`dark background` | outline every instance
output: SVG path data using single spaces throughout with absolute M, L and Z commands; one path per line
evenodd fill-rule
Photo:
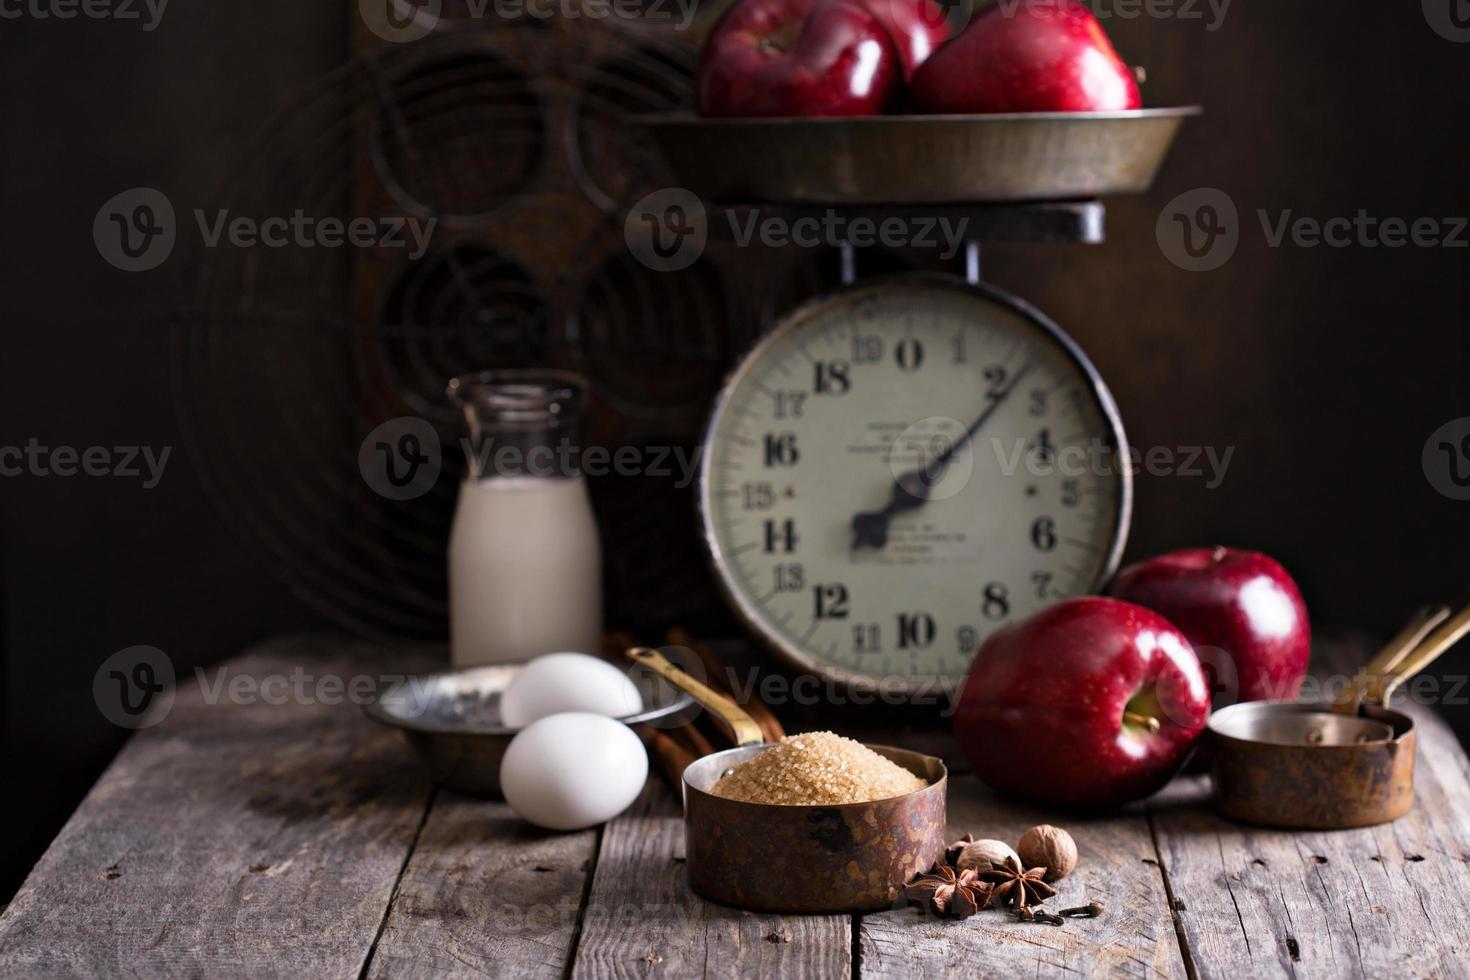
M 1386 632 L 1425 599 L 1458 595 L 1470 570 L 1467 508 L 1434 492 L 1420 466 L 1421 449 L 1433 429 L 1469 412 L 1466 249 L 1268 248 L 1255 209 L 1311 216 L 1445 217 L 1470 214 L 1462 94 L 1470 89 L 1470 49 L 1434 34 L 1416 3 L 1322 6 L 1237 0 L 1216 32 L 1200 20 L 1111 18 L 1104 22 L 1126 59 L 1149 66 L 1148 104 L 1202 103 L 1208 115 L 1188 124 L 1152 194 L 1109 203 L 1109 243 L 1100 247 L 1015 246 L 987 253 L 987 277 L 1039 305 L 1072 332 L 1113 387 L 1134 445 L 1236 447 L 1225 485 L 1208 491 L 1200 479 L 1141 479 L 1130 558 L 1190 544 L 1225 543 L 1271 551 L 1298 576 L 1317 624 Z M 94 670 L 112 652 L 140 643 L 167 650 L 181 674 L 283 630 L 329 625 L 244 548 L 211 508 L 180 440 L 171 384 L 171 311 L 181 288 L 176 268 L 127 275 L 100 259 L 89 232 L 99 205 L 121 189 L 156 186 L 182 207 L 206 200 L 257 129 L 297 93 L 349 58 L 352 11 L 333 3 L 202 4 L 174 0 L 154 33 L 119 21 L 0 20 L 0 278 L 6 343 L 0 358 L 0 444 L 175 446 L 161 486 L 144 491 L 137 480 L 0 478 L 0 718 L 11 824 L 0 885 L 8 895 L 123 738 L 97 712 L 90 693 Z M 1243 223 L 1240 250 L 1222 270 L 1194 275 L 1169 264 L 1155 240 L 1155 222 L 1167 201 L 1194 187 L 1221 187 L 1237 202 Z M 1463 672 L 1462 652 L 1439 664 L 1439 673 Z

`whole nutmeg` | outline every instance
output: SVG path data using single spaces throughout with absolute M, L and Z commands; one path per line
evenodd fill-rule
M 1045 877 L 1046 881 L 1053 881 L 1067 876 L 1075 869 L 1078 859 L 1077 847 L 1071 835 L 1063 829 L 1050 825 L 1041 825 L 1030 828 L 1020 839 L 1017 849 L 1024 868 L 1043 867 L 1047 869 Z
M 1015 861 L 1019 863 L 1019 857 L 1011 847 L 1003 842 L 991 839 L 983 839 L 969 843 L 961 852 L 956 865 L 958 871 L 973 870 L 978 873 L 1005 866 L 1007 861 Z

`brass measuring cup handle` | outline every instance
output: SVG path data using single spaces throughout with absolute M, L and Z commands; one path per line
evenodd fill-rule
M 647 667 L 671 684 L 687 693 L 713 714 L 730 733 L 737 747 L 764 743 L 764 736 L 758 724 L 734 701 L 697 680 L 671 662 L 656 650 L 644 647 L 631 647 L 624 654 L 631 660 Z
M 1451 615 L 1449 607 L 1442 605 L 1432 605 L 1420 610 L 1392 641 L 1358 674 L 1353 683 L 1333 704 L 1334 711 L 1354 713 L 1362 702 L 1386 706 L 1395 690 L 1405 681 L 1427 667 L 1442 654 L 1470 632 L 1470 605 Z
M 1381 678 L 1395 669 L 1411 651 L 1421 644 L 1433 628 L 1449 617 L 1451 610 L 1443 604 L 1430 604 L 1419 609 L 1394 638 L 1387 643 L 1371 661 L 1357 672 L 1352 681 L 1334 700 L 1333 710 L 1342 713 L 1356 713 L 1363 700 L 1376 701 Z

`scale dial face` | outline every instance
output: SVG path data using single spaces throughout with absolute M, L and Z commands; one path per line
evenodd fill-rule
M 700 489 L 704 531 L 718 576 L 733 605 L 752 630 L 793 664 L 850 686 L 914 694 L 956 690 L 987 635 L 1059 599 L 1092 591 L 1115 569 L 1126 537 L 1132 496 L 1125 437 L 1111 395 L 1078 348 L 1043 315 L 996 291 L 941 277 L 909 276 L 860 286 L 812 302 L 791 313 L 746 356 L 720 396 L 706 434 Z

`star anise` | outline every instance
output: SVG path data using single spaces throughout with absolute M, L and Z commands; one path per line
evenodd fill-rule
M 971 869 L 958 873 L 948 865 L 936 864 L 930 873 L 920 875 L 905 888 L 905 897 L 910 904 L 929 907 L 938 915 L 948 914 L 961 919 L 967 918 L 990 904 L 993 886 L 984 881 Z
M 1005 866 L 982 872 L 979 877 L 993 886 L 993 898 L 1004 906 L 1010 906 L 1019 910 L 1030 908 L 1057 894 L 1056 889 L 1044 881 L 1045 868 L 1039 867 L 1024 870 L 1013 858 L 1007 858 Z
M 966 833 L 965 835 L 948 845 L 946 849 L 945 858 L 946 863 L 952 866 L 956 866 L 959 857 L 967 845 L 974 842 L 974 836 L 970 833 Z

